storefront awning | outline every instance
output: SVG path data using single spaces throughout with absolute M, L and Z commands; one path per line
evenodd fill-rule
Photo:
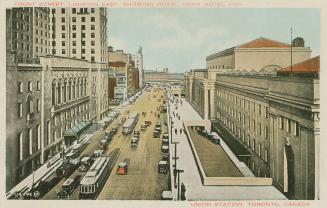
M 88 121 L 85 121 L 81 122 L 77 125 L 66 131 L 64 134 L 65 137 L 78 137 L 83 131 L 83 130 L 91 124 L 92 123 Z

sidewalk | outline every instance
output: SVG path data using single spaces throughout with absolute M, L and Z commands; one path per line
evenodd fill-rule
M 177 145 L 177 157 L 180 157 L 177 161 L 177 168 L 185 171 L 180 174 L 180 181 L 186 186 L 186 199 L 189 200 L 284 200 L 287 198 L 274 187 L 270 186 L 203 186 L 200 177 L 197 167 L 185 134 L 184 133 L 180 134 L 179 129 L 183 128 L 183 120 L 203 120 L 198 114 L 184 98 L 182 104 L 178 103 L 178 110 L 175 110 L 175 104 L 169 103 L 170 105 L 171 112 L 169 112 L 174 124 L 172 133 L 173 135 L 173 142 L 180 142 Z M 175 200 L 177 200 L 177 190 L 172 186 L 173 195 Z M 171 154 L 172 158 L 174 155 L 174 145 L 170 144 Z M 181 120 L 173 116 L 173 112 L 177 113 L 181 116 Z M 174 128 L 178 129 L 177 135 L 176 136 Z M 171 160 L 171 165 L 174 164 L 174 160 Z M 172 184 L 173 182 L 173 176 L 172 178 Z

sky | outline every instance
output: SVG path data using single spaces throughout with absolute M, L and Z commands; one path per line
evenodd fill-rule
M 108 39 L 109 45 L 113 46 L 115 50 L 123 50 L 128 53 L 134 54 L 141 45 L 143 49 L 143 59 L 145 70 L 160 70 L 166 67 L 172 72 L 178 72 L 182 73 L 191 69 L 198 68 L 205 68 L 206 64 L 205 57 L 211 54 L 258 38 L 263 37 L 287 43 L 290 43 L 291 37 L 291 26 L 293 33 L 293 38 L 298 37 L 302 37 L 305 41 L 305 45 L 310 47 L 312 51 L 312 57 L 320 54 L 320 9 L 287 9 L 273 8 L 269 9 L 233 8 L 226 9 L 214 8 L 210 9 L 206 8 L 196 9 L 192 8 L 160 9 L 137 9 L 116 8 L 109 9 L 108 26 L 109 35 Z

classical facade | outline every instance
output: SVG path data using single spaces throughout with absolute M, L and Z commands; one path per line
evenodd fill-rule
M 51 46 L 50 44 L 51 54 L 64 57 L 81 59 L 99 63 L 108 63 L 107 40 L 107 12 L 106 8 L 61 8 L 51 8 L 50 15 L 50 30 Z

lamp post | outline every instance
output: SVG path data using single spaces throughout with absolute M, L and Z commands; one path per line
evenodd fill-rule
M 176 173 L 177 169 L 177 159 L 179 159 L 179 157 L 177 157 L 177 144 L 180 142 L 173 142 L 171 143 L 175 145 L 175 149 L 174 156 L 172 159 L 174 159 L 174 163 L 173 168 L 174 166 L 174 173 L 173 171 L 174 175 L 174 186 L 176 189 L 177 184 L 176 186 L 176 177 L 177 171 Z

